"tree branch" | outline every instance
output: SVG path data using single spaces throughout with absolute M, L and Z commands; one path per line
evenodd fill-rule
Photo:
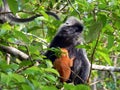
M 92 70 L 97 70 L 106 71 L 119 72 L 120 72 L 120 67 L 109 66 L 97 65 L 93 64 L 92 66 Z
M 21 60 L 28 60 L 29 58 L 29 56 L 23 52 L 13 47 L 6 46 L 0 45 L 0 51 L 3 51 L 12 55 L 19 58 Z

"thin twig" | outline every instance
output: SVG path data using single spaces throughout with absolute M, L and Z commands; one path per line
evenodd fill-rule
M 38 39 L 42 42 L 47 46 L 48 46 L 48 44 L 44 39 L 37 37 L 39 36 L 34 35 L 34 34 L 22 32 L 25 34 L 29 36 L 32 36 Z
M 26 44 L 25 47 L 27 51 L 28 57 L 29 55 L 29 59 L 33 64 L 32 60 L 29 50 L 28 46 Z
M 89 79 L 92 71 L 92 66 L 94 58 L 94 55 L 99 41 L 100 36 L 100 32 L 99 30 L 97 41 L 96 39 L 96 43 L 93 49 L 93 51 L 91 55 L 91 64 L 90 71 L 88 79 Z
M 22 72 L 22 71 L 27 69 L 28 68 L 32 67 L 33 65 L 33 64 L 26 66 L 25 66 L 21 68 L 20 68 L 14 72 L 18 73 Z
M 71 6 L 78 14 L 80 19 L 81 19 L 80 14 L 80 12 L 76 9 L 75 8 L 72 4 L 70 0 L 67 0 L 68 2 Z
M 113 79 L 115 88 L 117 87 L 117 81 L 116 76 L 114 72 L 110 71 L 110 73 Z
M 8 53 L 6 53 L 6 58 L 8 66 L 10 63 L 10 59 L 11 55 Z
M 68 4 L 67 2 L 62 8 L 61 7 L 59 11 L 62 11 Z
M 71 69 L 71 71 L 76 77 L 74 79 L 77 77 L 84 83 L 86 82 L 77 74 L 73 71 Z

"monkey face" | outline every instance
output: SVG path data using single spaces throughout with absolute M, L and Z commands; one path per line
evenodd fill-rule
M 60 27 L 58 32 L 57 35 L 57 36 L 62 38 L 67 41 L 71 42 L 75 42 L 73 40 L 79 39 L 78 38 L 81 34 L 83 30 L 83 26 L 81 22 L 74 17 L 71 17 L 67 19 L 65 23 L 60 26 L 62 27 Z
M 81 22 L 77 19 L 75 17 L 71 17 L 67 19 L 66 22 L 61 25 L 56 35 L 53 39 L 50 45 L 50 47 L 67 47 L 71 45 L 74 45 L 79 38 L 79 36 L 80 38 L 83 30 L 83 26 Z M 52 44 L 53 42 L 54 44 L 55 45 Z

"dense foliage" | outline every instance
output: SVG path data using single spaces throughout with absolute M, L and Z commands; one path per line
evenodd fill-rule
M 7 63 L 7 58 L 10 54 L 3 52 L 5 51 L 0 50 L 0 88 L 4 90 L 57 90 L 64 87 L 64 90 L 90 90 L 90 86 L 93 90 L 96 88 L 99 90 L 115 90 L 120 88 L 120 79 L 119 81 L 120 74 L 117 72 L 111 72 L 95 70 L 91 72 L 90 83 L 87 85 L 79 85 L 75 86 L 70 84 L 63 83 L 65 84 L 60 83 L 59 79 L 59 75 L 57 71 L 52 68 L 52 64 L 48 59 L 43 59 L 44 55 L 43 54 L 48 46 L 51 40 L 54 36 L 60 25 L 66 18 L 70 16 L 74 16 L 78 18 L 83 21 L 85 27 L 84 30 L 84 36 L 85 42 L 83 46 L 79 46 L 76 48 L 85 48 L 88 54 L 88 57 L 91 63 L 97 64 L 99 65 L 119 67 L 120 63 L 119 58 L 120 60 L 120 37 L 119 39 L 120 31 L 120 0 L 7 0 L 9 4 L 10 8 L 13 13 L 18 15 L 19 17 L 24 18 L 28 17 L 34 14 L 41 14 L 44 16 L 37 18 L 31 22 L 22 24 L 14 23 L 7 22 L 3 24 L 0 24 L 0 45 L 8 46 L 12 46 L 29 55 L 31 59 L 20 61 L 16 56 L 10 56 L 10 63 Z M 53 17 L 49 16 L 45 13 L 46 10 L 56 12 L 60 18 L 60 22 Z M 36 61 L 40 61 L 40 65 L 36 66 Z M 1 6 L 3 1 L 0 1 Z

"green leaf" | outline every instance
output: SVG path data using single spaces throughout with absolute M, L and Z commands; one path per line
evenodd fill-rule
M 99 50 L 98 52 L 97 50 L 98 55 L 100 55 L 104 60 L 105 61 L 106 61 L 108 65 L 112 65 L 112 61 L 109 56 L 108 53 L 107 53 L 104 51 Z
M 23 90 L 33 90 L 29 85 L 23 84 L 22 85 Z
M 46 72 L 57 74 L 55 75 L 59 76 L 59 74 L 55 69 L 51 68 L 48 68 L 44 69 L 44 68 L 42 69 Z
M 78 85 L 75 86 L 70 84 L 65 84 L 64 87 L 65 90 L 91 90 L 89 86 L 85 85 L 80 85 L 82 84 Z
M 33 54 L 39 55 L 40 54 L 37 46 L 31 46 L 33 45 L 29 46 L 29 50 L 30 54 L 32 54 L 35 55 Z
M 89 86 L 85 85 L 79 85 L 75 86 L 75 89 L 73 90 L 91 90 Z
M 114 37 L 110 35 L 108 37 L 108 41 L 107 48 L 109 49 L 113 47 L 114 41 Z
M 115 21 L 115 26 L 117 29 L 120 29 L 120 26 L 119 26 L 120 25 L 120 16 L 116 18 L 116 21 Z M 120 14 L 119 14 L 120 15 Z
M 46 60 L 45 62 L 47 66 L 47 68 L 52 68 L 53 66 L 52 62 L 50 60 Z
M 5 35 L 7 31 L 5 30 L 0 30 L 0 37 L 1 37 Z
M 88 45 L 77 45 L 76 48 L 82 48 L 89 49 L 92 48 Z
M 46 19 L 48 19 L 49 16 L 43 11 L 40 11 L 41 13 L 45 18 Z
M 30 60 L 28 61 L 22 61 L 19 65 L 20 67 L 27 66 L 31 65 L 32 64 Z
M 8 65 L 6 61 L 0 61 L 0 71 L 7 72 L 11 72 L 12 70 L 10 66 Z
M 25 82 L 25 78 L 22 75 L 16 74 L 14 73 L 9 75 L 13 78 L 13 80 L 15 80 L 16 82 L 19 82 L 22 83 Z M 16 81 L 17 80 L 17 81 Z
M 14 14 L 18 11 L 18 5 L 16 0 L 7 0 L 9 6 L 11 10 Z
M 29 0 L 24 0 L 25 3 L 29 2 Z M 20 0 L 20 1 L 21 1 L 22 0 Z
M 35 66 L 34 66 L 32 67 L 31 67 L 27 69 L 24 71 L 22 72 L 25 74 L 31 75 L 35 75 L 36 73 L 40 73 L 38 74 L 42 73 L 42 70 L 39 68 Z
M 11 30 L 11 26 L 7 23 L 6 23 L 2 25 L 2 29 L 5 30 Z
M 2 5 L 2 0 L 0 1 L 0 5 Z
M 14 70 L 17 70 L 19 67 L 19 65 L 14 63 L 12 64 L 10 64 L 10 68 Z
M 106 19 L 107 21 L 106 16 L 104 13 L 100 13 L 98 16 L 98 18 L 96 22 L 94 20 L 91 26 L 89 28 L 88 35 L 86 37 L 87 42 L 89 42 L 95 40 L 103 28 L 106 24 Z
M 40 90 L 59 90 L 54 86 L 45 86 Z
M 12 78 L 8 77 L 10 76 L 4 73 L 2 73 L 0 74 L 1 78 L 0 76 L 0 82 L 5 84 L 8 85 L 9 85 L 10 82 Z
M 113 35 L 114 29 L 110 24 L 107 24 L 103 30 L 103 32 L 109 35 Z
M 15 43 L 16 42 L 16 38 L 12 37 L 11 36 L 8 40 L 8 42 L 13 43 Z
M 50 82 L 55 81 L 53 82 L 57 81 L 57 78 L 55 76 L 49 74 L 45 76 Z
M 86 37 L 87 42 L 88 42 L 92 41 L 96 39 L 100 31 L 102 30 L 103 26 L 102 22 L 98 21 L 99 22 L 93 22 L 90 28 L 89 27 L 88 35 Z
M 75 86 L 70 84 L 65 84 L 64 86 L 64 90 L 75 90 Z
M 38 89 L 40 85 L 40 84 L 41 83 L 36 80 L 31 80 L 34 85 L 35 88 L 38 88 L 35 90 L 40 90 Z
M 98 18 L 97 22 L 98 21 L 102 23 L 102 28 L 106 25 L 107 19 L 107 14 L 105 13 L 99 13 Z
M 34 27 L 30 27 L 28 30 L 28 33 L 32 32 L 36 32 L 36 30 L 40 29 L 40 26 L 32 26 Z
M 119 50 L 120 52 L 120 43 L 117 48 L 117 50 Z
M 29 41 L 28 37 L 20 31 L 14 31 L 14 33 L 15 37 L 19 39 L 20 40 L 24 41 L 24 42 L 28 43 Z

